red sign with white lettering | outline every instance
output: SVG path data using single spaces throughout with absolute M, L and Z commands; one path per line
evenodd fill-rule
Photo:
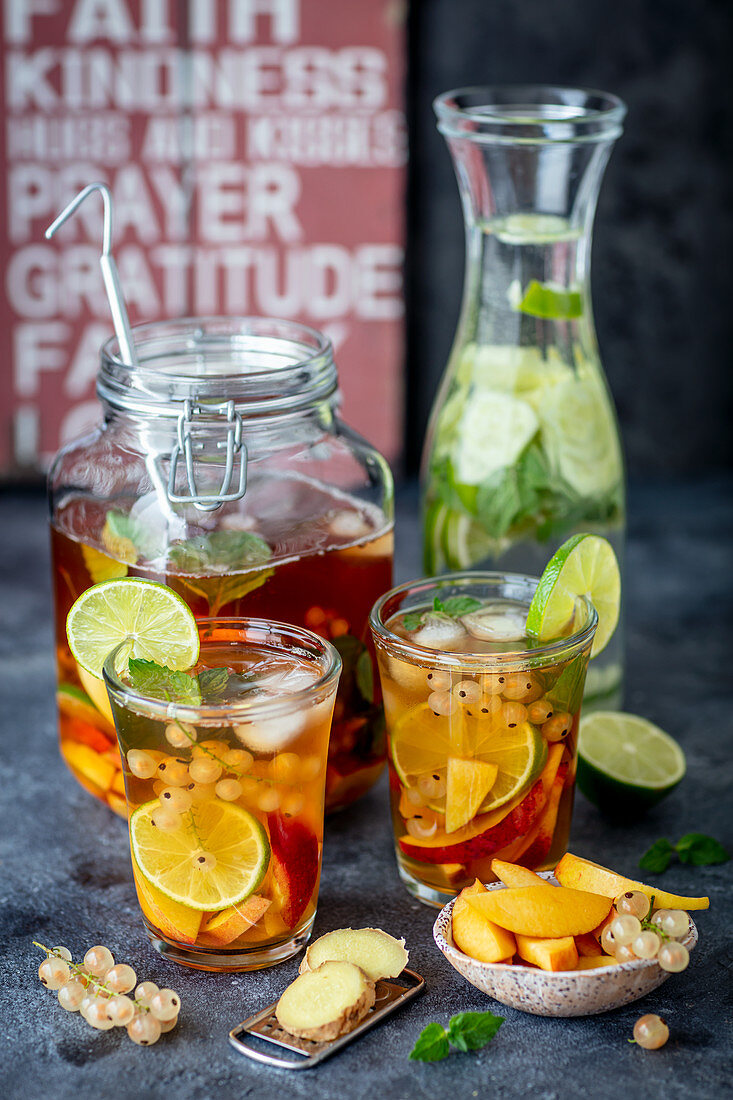
M 98 263 L 101 245 L 101 200 L 90 198 L 50 243 L 43 230 L 82 186 L 97 179 L 109 183 L 115 201 L 114 251 L 132 323 L 211 313 L 292 317 L 329 333 L 335 345 L 346 419 L 392 459 L 399 453 L 402 406 L 403 313 L 402 284 L 405 135 L 402 107 L 404 5 L 394 0 L 25 0 L 4 0 L 2 36 L 4 136 L 0 140 L 0 254 L 3 264 L 0 433 L 0 471 L 6 475 L 47 463 L 57 448 L 101 416 L 93 391 L 100 345 L 113 331 Z

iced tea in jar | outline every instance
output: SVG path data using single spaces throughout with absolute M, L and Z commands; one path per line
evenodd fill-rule
M 197 318 L 134 327 L 135 366 L 124 363 L 115 338 L 103 346 L 97 388 L 105 419 L 92 433 L 64 447 L 53 462 L 49 482 L 61 752 L 82 786 L 125 815 L 124 783 L 114 726 L 104 685 L 77 666 L 68 649 L 64 626 L 68 610 L 83 590 L 99 581 L 128 574 L 160 580 L 179 592 L 197 616 L 259 616 L 303 626 L 334 643 L 343 663 L 330 740 L 326 785 L 326 810 L 341 808 L 359 797 L 376 781 L 385 760 L 383 712 L 369 646 L 368 615 L 374 600 L 391 585 L 393 544 L 392 479 L 385 458 L 338 418 L 337 373 L 330 341 L 320 333 L 294 322 L 267 319 Z

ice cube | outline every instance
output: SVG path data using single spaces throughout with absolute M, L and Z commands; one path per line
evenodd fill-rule
M 332 535 L 343 540 L 354 540 L 365 537 L 374 531 L 372 527 L 359 512 L 351 509 L 337 512 L 330 517 L 329 524 L 329 530 Z
M 416 631 L 408 633 L 409 640 L 416 644 L 432 650 L 448 650 L 453 648 L 465 638 L 466 630 L 460 621 L 441 614 L 427 614 L 424 618 L 422 624 Z
M 264 753 L 279 751 L 300 734 L 305 727 L 306 719 L 302 712 L 292 711 L 293 712 L 279 714 L 256 721 L 238 724 L 234 728 L 237 738 L 252 752 Z
M 526 636 L 526 615 L 520 610 L 498 603 L 490 603 L 481 608 L 462 617 L 462 623 L 471 636 L 479 639 L 499 642 L 523 640 Z
M 257 676 L 255 687 L 275 695 L 281 694 L 289 695 L 311 687 L 319 677 L 319 672 L 313 669 L 297 666 L 290 666 L 286 668 L 270 672 Z

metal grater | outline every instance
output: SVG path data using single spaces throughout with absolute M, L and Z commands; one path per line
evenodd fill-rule
M 307 1069 L 319 1064 L 424 991 L 425 979 L 406 967 L 396 979 L 378 981 L 375 986 L 375 1003 L 366 1016 L 349 1032 L 333 1040 L 320 1042 L 292 1036 L 281 1028 L 275 1015 L 276 1002 L 252 1016 L 234 1028 L 229 1034 L 229 1040 L 237 1051 L 260 1063 L 277 1068 L 296 1070 Z M 295 1057 L 281 1057 L 268 1053 L 248 1044 L 240 1037 L 248 1034 L 291 1052 Z

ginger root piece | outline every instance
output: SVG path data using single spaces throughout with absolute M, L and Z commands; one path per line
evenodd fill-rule
M 319 938 L 308 947 L 299 969 L 300 974 L 314 970 L 325 962 L 335 960 L 350 962 L 361 968 L 371 981 L 398 976 L 408 963 L 408 953 L 404 946 L 404 939 L 398 940 L 380 929 L 372 928 L 355 929 L 347 928 L 332 931 Z
M 323 963 L 315 969 L 303 972 L 285 990 L 279 999 L 275 1013 L 282 1028 L 292 1035 L 317 1041 L 329 1041 L 347 1032 L 365 1016 L 375 1001 L 375 985 L 359 967 L 349 962 L 331 960 Z

